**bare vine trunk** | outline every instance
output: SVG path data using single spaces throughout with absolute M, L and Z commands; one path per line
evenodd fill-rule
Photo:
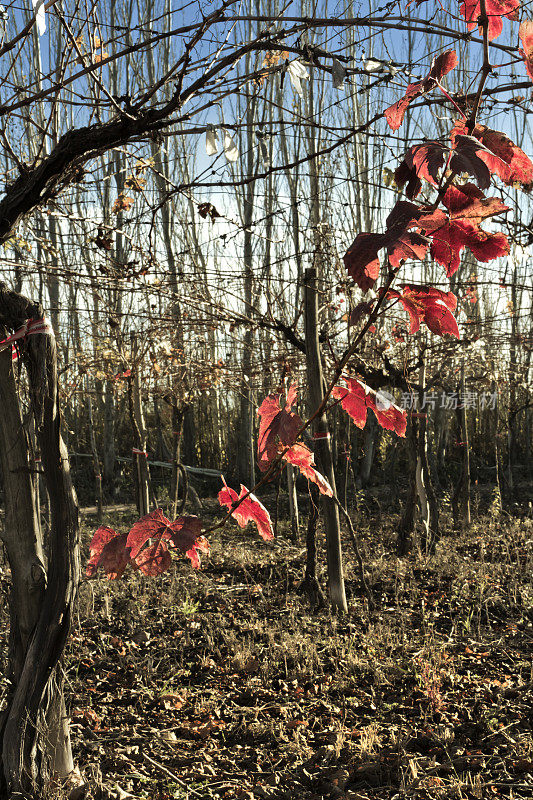
M 460 390 L 461 402 L 457 410 L 458 418 L 458 426 L 461 437 L 461 441 L 456 444 L 461 448 L 462 458 L 462 464 L 461 473 L 452 498 L 452 507 L 455 525 L 457 528 L 460 524 L 468 526 L 471 524 L 470 489 L 471 482 L 470 473 L 470 459 L 467 414 L 465 397 L 466 391 L 464 359 L 461 366 Z
M 102 479 L 102 474 L 96 439 L 94 424 L 91 389 L 87 378 L 87 412 L 90 444 L 93 462 L 93 466 L 95 483 L 95 496 L 97 512 L 97 521 L 100 526 L 103 520 L 103 502 Z
M 149 514 L 150 498 L 150 482 L 147 453 L 147 436 L 143 413 L 139 369 L 137 361 L 137 344 L 136 339 L 132 334 L 132 344 L 133 362 L 132 375 L 129 379 L 129 395 L 130 417 L 134 433 L 135 446 L 133 448 L 133 460 L 136 483 L 136 497 L 137 507 L 140 517 Z
M 315 268 L 308 268 L 305 273 L 305 322 L 307 377 L 310 409 L 312 413 L 320 407 L 324 397 L 324 382 L 319 342 L 318 329 L 317 273 Z M 325 523 L 328 572 L 328 584 L 332 606 L 342 611 L 347 611 L 347 604 L 344 583 L 339 513 L 338 508 L 333 498 L 322 495 L 321 500 Z M 314 419 L 313 430 L 316 438 L 315 451 L 319 468 L 330 484 L 335 495 L 336 490 L 333 460 L 328 428 L 325 413 Z
M 292 537 L 295 542 L 299 540 L 299 514 L 297 493 L 294 467 L 290 463 L 287 466 L 287 484 Z
M 40 797 L 51 775 L 64 779 L 73 765 L 61 678 L 57 666 L 61 659 L 70 628 L 71 616 L 79 578 L 78 507 L 70 476 L 68 457 L 60 432 L 55 339 L 48 334 L 34 334 L 22 346 L 22 360 L 28 371 L 31 404 L 51 508 L 51 525 L 48 558 L 44 558 L 32 488 L 28 442 L 23 428 L 20 402 L 13 374 L 10 348 L 0 354 L 0 393 L 2 404 L 0 427 L 0 448 L 6 495 L 6 517 L 3 538 L 12 574 L 9 667 L 11 687 L 0 723 L 1 746 L 0 797 Z M 42 308 L 18 294 L 7 291 L 2 284 L 0 288 L 0 324 L 13 332 L 27 320 L 43 318 Z

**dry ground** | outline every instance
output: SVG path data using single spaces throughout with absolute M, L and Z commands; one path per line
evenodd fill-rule
M 185 560 L 177 561 L 171 572 L 155 580 L 131 573 L 123 581 L 84 581 L 65 666 L 75 756 L 86 785 L 70 795 L 89 800 L 237 798 L 244 800 L 391 800 L 395 798 L 533 798 L 533 522 L 527 514 L 514 518 L 494 509 L 461 535 L 452 532 L 444 514 L 445 535 L 434 556 L 398 559 L 394 552 L 394 528 L 398 516 L 362 508 L 353 518 L 361 540 L 378 607 L 371 614 L 361 593 L 349 540 L 345 544 L 349 614 L 340 617 L 312 609 L 298 590 L 305 558 L 305 548 L 288 542 L 282 528 L 273 543 L 265 543 L 252 532 L 232 526 L 211 538 L 212 551 L 199 571 L 193 571 Z M 105 522 L 126 531 L 135 518 L 131 509 L 121 508 L 107 514 Z M 91 515 L 84 515 L 84 551 L 95 526 Z
M 211 554 L 197 573 L 180 560 L 170 574 L 151 580 L 134 573 L 121 582 L 83 582 L 77 627 L 68 650 L 67 673 L 76 759 L 94 797 L 185 798 L 301 799 L 486 798 L 533 796 L 533 523 L 530 519 L 490 515 L 477 521 L 468 533 L 445 535 L 435 556 L 398 559 L 394 554 L 394 518 L 383 517 L 379 529 L 367 521 L 358 524 L 379 608 L 370 615 L 361 594 L 348 541 L 345 550 L 350 613 L 338 619 L 326 611 L 313 612 L 298 591 L 306 552 L 279 534 L 274 543 L 264 543 L 251 532 L 232 527 L 213 538 Z M 109 521 L 121 530 L 134 520 L 130 513 L 117 513 Z

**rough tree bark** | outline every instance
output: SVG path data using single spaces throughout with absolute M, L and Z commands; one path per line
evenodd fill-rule
M 79 577 L 78 507 L 71 480 L 67 452 L 61 437 L 55 341 L 49 334 L 34 334 L 21 342 L 21 358 L 27 369 L 31 404 L 51 508 L 51 526 L 47 564 L 43 555 L 30 478 L 28 443 L 23 430 L 18 393 L 12 370 L 10 349 L 0 355 L 0 388 L 3 404 L 0 448 L 6 488 L 6 519 L 3 537 L 12 573 L 9 668 L 12 683 L 0 724 L 1 746 L 0 797 L 8 797 L 14 793 L 26 798 L 40 797 L 51 773 L 63 778 L 73 765 L 60 673 L 57 668 L 67 639 Z M 26 320 L 43 318 L 43 308 L 0 284 L 0 323 L 11 332 L 21 327 Z

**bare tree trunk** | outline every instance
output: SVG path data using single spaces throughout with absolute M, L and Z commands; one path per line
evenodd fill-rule
M 242 371 L 242 380 L 240 390 L 240 424 L 238 448 L 238 456 L 239 472 L 243 483 L 249 487 L 253 487 L 255 483 L 254 420 L 255 412 L 253 401 L 252 368 L 252 358 L 254 343 L 254 332 L 251 323 L 245 330 L 243 342 Z M 251 319 L 254 313 L 253 302 L 254 283 L 253 268 L 252 227 L 254 204 L 254 181 L 250 180 L 247 184 L 243 201 L 243 214 L 244 236 L 243 255 L 244 277 L 244 309 L 246 317 Z M 254 156 L 253 127 L 255 119 L 256 96 L 249 99 L 247 111 L 247 154 L 246 175 L 250 178 L 254 175 L 255 161 Z
M 427 415 L 423 410 L 420 414 L 420 419 L 417 429 L 416 485 L 420 511 L 420 518 L 422 525 L 422 543 L 425 549 L 428 547 L 430 539 L 430 511 L 428 499 L 427 486 L 429 477 L 428 473 L 427 454 Z M 422 357 L 422 362 L 419 375 L 420 390 L 419 397 L 419 407 L 423 409 L 423 401 L 425 390 L 425 362 Z
M 108 497 L 113 499 L 116 493 L 115 476 L 115 443 L 114 434 L 115 412 L 115 388 L 113 380 L 106 380 L 105 385 L 104 410 L 104 450 L 103 454 L 104 480 Z

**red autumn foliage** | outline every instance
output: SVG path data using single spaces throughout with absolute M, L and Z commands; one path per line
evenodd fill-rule
M 419 330 L 421 322 L 424 322 L 433 333 L 442 336 L 447 334 L 459 338 L 459 330 L 453 312 L 457 306 L 457 299 L 452 292 L 444 292 L 435 288 L 426 286 L 403 285 L 401 293 L 393 289 L 387 292 L 387 298 L 397 298 L 408 313 L 410 318 L 410 333 L 412 334 Z
M 422 186 L 420 178 L 423 178 L 433 185 L 437 185 L 439 173 L 448 157 L 450 150 L 440 142 L 429 141 L 410 147 L 395 172 L 395 182 L 401 188 L 408 183 L 406 194 L 411 200 L 418 195 Z
M 524 61 L 527 73 L 533 82 L 533 20 L 527 20 L 520 25 L 519 32 L 519 36 L 523 46 L 524 47 L 518 50 Z
M 508 207 L 495 197 L 486 198 L 480 190 L 472 184 L 468 183 L 458 187 L 450 186 L 443 199 L 443 204 L 447 210 L 447 215 L 439 211 L 421 218 L 419 225 L 432 239 L 431 254 L 436 262 L 445 267 L 448 278 L 459 268 L 461 254 L 466 246 L 479 261 L 487 262 L 509 253 L 510 247 L 506 236 L 502 232 L 490 233 L 482 230 L 480 225 L 483 220 L 507 211 Z
M 336 386 L 332 391 L 332 396 L 339 401 L 342 407 L 349 415 L 357 427 L 363 429 L 366 423 L 368 409 L 372 410 L 380 426 L 387 430 L 394 431 L 399 437 L 404 437 L 407 423 L 406 413 L 393 404 L 386 396 L 376 392 L 361 381 L 355 378 L 344 377 L 347 387 Z
M 303 425 L 303 421 L 296 413 L 291 410 L 297 399 L 297 384 L 293 383 L 287 392 L 285 405 L 282 409 L 280 402 L 281 394 L 275 394 L 269 395 L 260 406 L 258 413 L 261 417 L 258 442 L 259 469 L 266 471 L 274 459 L 283 454 L 283 460 L 292 464 L 310 480 L 316 483 L 322 493 L 332 497 L 332 491 L 330 485 L 324 477 L 316 471 L 313 454 L 305 445 L 296 442 L 297 432 Z
M 170 558 L 169 547 L 175 548 L 186 554 L 190 560 L 193 567 L 197 568 L 200 564 L 198 552 L 208 552 L 208 545 L 205 539 L 200 536 L 202 524 L 198 517 L 192 516 L 178 517 L 174 522 L 170 522 L 159 508 L 137 521 L 129 532 L 127 539 L 127 545 L 130 549 L 131 558 L 145 575 L 158 575 L 170 566 Z
M 119 534 L 110 528 L 103 526 L 96 531 L 90 545 L 90 557 L 86 569 L 87 578 L 95 578 L 98 568 L 102 568 L 109 579 L 120 578 L 129 564 L 134 568 L 139 568 L 146 576 L 156 576 L 168 569 L 171 564 L 170 549 L 177 549 L 186 554 L 194 568 L 200 567 L 199 552 L 209 552 L 209 544 L 201 534 L 202 523 L 196 516 L 179 517 L 172 523 L 163 514 L 159 508 L 135 522 L 129 533 Z
M 520 6 L 519 0 L 486 0 L 485 4 L 488 21 L 488 38 L 490 42 L 501 34 L 503 27 L 502 16 L 511 20 L 515 20 L 519 17 L 517 13 Z M 466 21 L 468 30 L 472 30 L 478 25 L 481 34 L 482 28 L 478 21 L 481 14 L 481 5 L 480 0 L 464 0 L 460 6 L 460 12 Z
M 325 495 L 331 497 L 333 496 L 333 491 L 328 481 L 316 470 L 313 453 L 302 443 L 296 443 L 283 455 L 283 459 L 297 468 L 303 475 L 316 484 L 320 492 Z
M 418 231 L 408 230 L 416 226 L 416 217 L 423 212 L 415 205 L 404 201 L 398 201 L 386 220 L 386 231 L 382 234 L 359 234 L 343 258 L 348 272 L 362 290 L 366 291 L 374 285 L 379 275 L 379 259 L 378 254 L 380 249 L 386 248 L 389 262 L 394 269 L 398 269 L 407 259 L 423 259 L 428 249 L 430 241 Z
M 408 86 L 405 94 L 401 99 L 385 110 L 384 114 L 392 130 L 398 130 L 402 123 L 406 111 L 409 105 L 413 100 L 435 88 L 442 77 L 455 68 L 458 62 L 457 56 L 454 50 L 444 52 L 435 58 L 434 57 L 429 73 L 423 80 L 413 83 Z
M 225 505 L 241 528 L 245 528 L 247 524 L 251 521 L 255 523 L 261 537 L 266 541 L 273 539 L 273 532 L 271 520 L 268 510 L 263 505 L 242 483 L 239 495 L 224 482 L 224 488 L 218 493 L 218 498 L 220 505 Z M 233 510 L 234 503 L 241 501 L 239 506 Z
M 293 383 L 287 393 L 284 408 L 280 405 L 281 394 L 271 394 L 263 401 L 257 412 L 261 418 L 258 439 L 258 465 L 261 471 L 266 471 L 271 463 L 279 454 L 280 446 L 290 446 L 295 442 L 298 431 L 304 423 L 299 416 L 291 410 L 296 401 L 297 393 L 297 384 Z
M 481 188 L 486 188 L 489 184 L 492 175 L 496 175 L 507 185 L 518 185 L 528 190 L 533 183 L 533 163 L 523 150 L 513 143 L 506 134 L 489 128 L 480 124 L 476 124 L 470 135 L 466 135 L 466 125 L 462 122 L 456 122 L 451 134 L 451 140 L 456 148 L 461 145 L 461 139 L 470 142 L 474 139 L 480 143 L 481 147 L 471 144 L 470 146 L 475 152 L 475 158 L 485 165 L 486 171 L 481 168 L 485 182 L 483 186 L 478 182 Z M 459 167 L 456 172 L 462 172 Z
M 121 577 L 130 561 L 130 553 L 126 544 L 127 534 L 119 534 L 109 526 L 100 526 L 95 533 L 90 544 L 90 558 L 86 567 L 86 578 L 94 578 L 99 567 L 103 569 L 108 579 L 116 579 Z

